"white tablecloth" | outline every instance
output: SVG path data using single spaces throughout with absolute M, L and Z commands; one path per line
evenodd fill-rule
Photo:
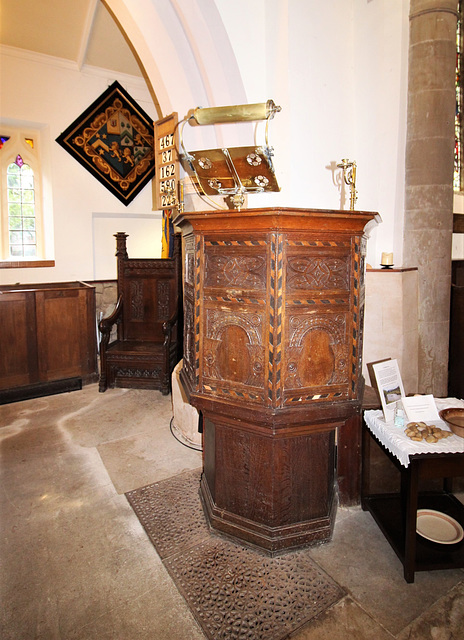
M 413 454 L 434 453 L 464 453 L 464 439 L 454 434 L 447 438 L 440 439 L 437 443 L 429 444 L 424 441 L 420 442 L 412 441 L 404 432 L 404 427 L 396 427 L 393 422 L 385 422 L 382 410 L 369 410 L 364 412 L 364 417 L 366 424 L 369 429 L 383 445 L 388 450 L 397 458 L 403 466 L 407 467 L 409 464 L 409 456 Z M 439 411 L 449 407 L 464 407 L 464 401 L 453 398 L 437 399 L 436 397 L 435 402 Z M 449 430 L 448 426 L 442 420 L 427 423 L 438 426 L 445 430 Z

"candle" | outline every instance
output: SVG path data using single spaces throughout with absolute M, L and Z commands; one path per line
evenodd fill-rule
M 393 266 L 393 254 L 391 251 L 390 253 L 386 252 L 382 252 L 381 261 L 381 265 L 384 266 Z

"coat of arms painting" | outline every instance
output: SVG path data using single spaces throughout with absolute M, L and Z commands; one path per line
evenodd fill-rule
M 71 124 L 56 140 L 68 152 L 122 202 L 127 205 L 135 198 L 155 174 L 154 147 L 154 129 L 152 119 L 134 101 L 121 85 L 116 81 Z

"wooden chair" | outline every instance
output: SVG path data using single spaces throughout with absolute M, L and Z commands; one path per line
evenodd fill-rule
M 182 356 L 182 281 L 181 240 L 180 235 L 175 235 L 173 259 L 129 259 L 126 248 L 127 233 L 117 233 L 117 266 L 118 300 L 113 313 L 100 321 L 99 328 L 101 333 L 100 352 L 100 374 L 99 391 L 103 392 L 109 387 L 156 389 L 167 395 L 170 391 L 171 373 Z M 112 328 L 117 325 L 117 339 L 110 342 Z

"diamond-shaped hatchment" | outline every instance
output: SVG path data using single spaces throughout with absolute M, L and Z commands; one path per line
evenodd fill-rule
M 114 82 L 107 90 L 84 111 L 56 140 L 68 152 L 100 182 L 126 205 L 130 203 L 153 176 L 155 171 L 154 148 L 154 134 L 153 121 L 146 113 L 131 97 L 118 82 Z

